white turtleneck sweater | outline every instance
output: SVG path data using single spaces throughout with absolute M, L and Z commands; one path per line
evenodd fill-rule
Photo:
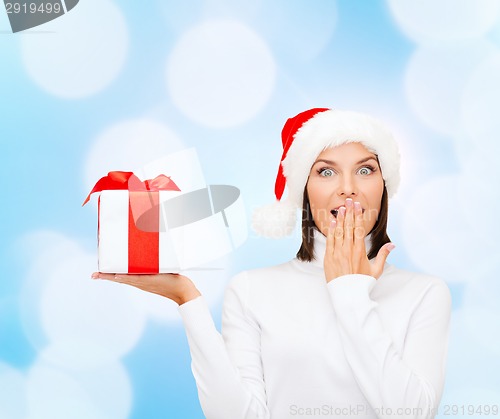
M 360 274 L 344 275 L 326 283 L 323 267 L 326 237 L 316 231 L 315 240 L 316 261 L 302 262 L 296 258 L 281 265 L 241 272 L 232 279 L 224 295 L 221 334 L 217 331 L 206 303 L 202 296 L 179 306 L 191 351 L 193 371 L 203 412 L 208 419 L 250 419 L 323 418 L 433 418 L 437 412 L 444 384 L 451 301 L 449 289 L 443 281 L 435 277 L 407 272 L 387 264 L 380 279 Z

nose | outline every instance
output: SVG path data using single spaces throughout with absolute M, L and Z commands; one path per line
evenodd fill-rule
M 357 189 L 354 178 L 350 175 L 343 175 L 340 180 L 339 183 L 337 193 L 339 196 L 343 196 L 347 197 L 356 196 L 357 194 Z

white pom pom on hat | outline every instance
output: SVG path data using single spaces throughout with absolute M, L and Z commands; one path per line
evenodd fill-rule
M 358 142 L 377 155 L 389 197 L 393 196 L 396 192 L 400 182 L 400 175 L 399 171 L 400 161 L 398 146 L 392 134 L 382 122 L 368 115 L 356 112 L 324 108 L 315 108 L 300 113 L 294 117 L 287 120 L 282 131 L 283 152 L 275 185 L 275 193 L 277 201 L 270 205 L 258 208 L 253 212 L 252 227 L 256 233 L 262 236 L 272 238 L 279 238 L 289 235 L 293 232 L 296 223 L 297 209 L 302 209 L 303 194 L 311 168 L 318 155 L 325 149 L 352 142 Z M 281 200 L 286 183 L 288 191 L 287 199 Z

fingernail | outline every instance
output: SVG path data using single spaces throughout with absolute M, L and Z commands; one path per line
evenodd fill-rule
M 335 227 L 336 225 L 336 220 L 332 219 L 330 225 L 331 227 Z
M 392 251 L 396 246 L 392 243 L 388 244 L 387 247 L 388 251 Z
M 339 208 L 339 213 L 343 215 L 345 215 L 346 209 L 346 208 L 342 206 L 342 207 Z
M 352 199 L 351 198 L 347 198 L 345 202 L 346 206 L 347 207 L 351 207 L 353 203 Z
M 97 279 L 99 278 L 99 274 L 94 272 L 93 274 L 92 272 L 91 278 L 93 279 Z
M 361 209 L 361 205 L 360 202 L 356 202 L 358 201 L 354 202 L 354 207 L 356 210 L 360 210 Z

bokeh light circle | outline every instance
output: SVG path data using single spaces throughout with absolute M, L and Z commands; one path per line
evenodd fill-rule
M 25 67 L 32 80 L 49 93 L 56 96 L 68 99 L 76 99 L 91 96 L 108 86 L 118 75 L 124 65 L 128 49 L 128 32 L 125 20 L 119 8 L 111 0 L 84 0 L 68 13 L 43 25 L 44 33 L 33 34 L 29 33 L 22 35 L 22 55 Z
M 111 171 L 135 171 L 162 156 L 184 148 L 182 143 L 174 132 L 163 123 L 147 118 L 134 119 L 122 121 L 112 125 L 99 134 L 95 140 L 88 154 L 85 166 L 85 188 L 88 193 L 97 181 Z
M 500 131 L 500 119 L 498 113 L 500 106 L 500 54 L 498 51 L 491 55 L 478 66 L 470 78 L 464 90 L 461 103 L 462 107 L 462 116 L 467 133 L 477 147 L 485 149 L 492 154 L 496 154 L 500 149 L 498 138 L 498 134 Z
M 226 128 L 241 124 L 249 120 L 262 110 L 268 101 L 274 89 L 276 73 L 276 66 L 270 50 L 264 41 L 249 27 L 237 21 L 229 20 L 214 20 L 205 22 L 187 31 L 178 41 L 170 55 L 167 64 L 167 85 L 174 104 L 191 119 L 203 125 L 218 128 Z
M 19 419 L 24 419 L 26 416 L 26 379 L 23 373 L 9 365 L 0 362 L 0 418 Z
M 474 341 L 479 343 L 485 348 L 493 354 L 500 357 L 500 334 L 491 332 L 497 329 L 500 319 L 500 308 L 498 304 L 498 297 L 500 294 L 500 283 L 497 278 L 497 272 L 500 267 L 500 263 L 497 259 L 496 266 L 486 273 L 482 274 L 476 281 L 468 283 L 465 288 L 463 299 L 464 322 L 469 334 L 472 336 Z
M 420 119 L 431 128 L 446 135 L 454 135 L 462 130 L 462 120 L 461 107 L 464 90 L 477 67 L 492 54 L 498 51 L 496 47 L 484 40 L 479 40 L 452 46 L 432 46 L 418 48 L 413 54 L 407 66 L 405 77 L 405 89 L 409 104 Z
M 95 256 L 82 254 L 62 261 L 54 267 L 41 296 L 41 311 L 40 316 L 43 327 L 50 341 L 54 342 L 71 338 L 78 338 L 97 343 L 104 346 L 118 357 L 124 355 L 132 349 L 141 337 L 146 320 L 144 312 L 137 307 L 129 297 L 124 285 L 106 281 L 96 281 L 89 278 L 95 265 Z
M 129 378 L 122 364 L 117 361 L 91 369 L 79 371 L 68 371 L 54 366 L 44 360 L 42 355 L 31 367 L 28 372 L 26 390 L 28 417 L 32 419 L 65 419 L 69 417 L 77 419 L 102 419 L 109 418 L 124 419 L 129 416 L 132 403 L 131 399 L 132 392 Z
M 482 37 L 496 22 L 500 8 L 500 2 L 494 0 L 386 0 L 389 8 L 396 22 L 405 34 L 418 43 L 428 43 L 457 41 Z
M 334 36 L 339 16 L 337 2 L 333 0 L 326 1 L 314 0 L 306 2 L 284 0 L 264 1 L 260 11 L 260 18 L 256 23 L 257 29 L 264 34 L 266 38 L 272 46 L 277 55 L 286 57 L 292 60 L 302 62 L 312 60 L 328 47 Z
M 480 216 L 473 206 L 463 206 L 460 194 L 460 184 L 463 178 L 453 175 L 448 175 L 435 178 L 419 186 L 405 203 L 404 212 L 402 218 L 402 231 L 404 244 L 411 259 L 416 266 L 424 272 L 432 274 L 451 282 L 472 282 L 478 278 L 478 267 L 485 269 L 495 260 L 496 250 L 489 241 L 485 230 L 481 228 Z

